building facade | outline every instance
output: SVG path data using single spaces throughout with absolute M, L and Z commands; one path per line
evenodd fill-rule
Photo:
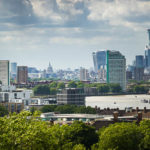
M 28 70 L 27 66 L 18 66 L 17 69 L 17 83 L 20 84 L 27 84 L 28 78 Z
M 80 68 L 80 81 L 88 81 L 89 79 L 89 75 L 88 70 L 84 68 Z
M 107 51 L 102 51 L 94 52 L 93 58 L 95 63 L 94 64 L 94 68 L 96 68 L 98 73 L 98 81 L 102 83 L 119 83 L 122 88 L 124 92 L 126 89 L 126 61 L 125 56 L 123 56 L 119 51 L 105 50 Z
M 136 66 L 135 67 L 139 68 L 143 68 L 144 66 L 144 56 L 142 55 L 137 55 L 136 58 Z
M 9 64 L 9 60 L 0 60 L 0 80 L 2 83 L 2 85 L 9 85 L 10 83 L 10 77 Z
M 16 79 L 17 75 L 17 63 L 16 62 L 12 62 L 11 65 L 11 77 L 12 79 Z
M 73 105 L 71 104 L 78 105 L 85 105 L 85 98 L 84 89 L 72 88 L 66 88 L 68 89 L 64 89 L 60 91 L 57 95 L 57 104 L 60 105 L 64 104 L 68 104 Z

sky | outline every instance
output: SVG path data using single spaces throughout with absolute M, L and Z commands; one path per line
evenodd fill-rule
M 131 64 L 135 57 L 135 55 L 144 55 L 144 50 L 147 43 L 148 45 L 148 36 L 147 29 L 150 28 L 150 0 L 0 0 L 0 60 L 9 60 L 12 62 L 16 62 L 20 65 L 26 65 L 30 67 L 36 67 L 39 69 L 47 68 L 50 61 L 53 68 L 58 69 L 72 68 L 73 69 L 81 67 L 89 68 L 93 66 L 92 52 L 99 50 L 103 50 L 107 49 L 112 50 L 119 50 L 126 58 L 127 64 Z

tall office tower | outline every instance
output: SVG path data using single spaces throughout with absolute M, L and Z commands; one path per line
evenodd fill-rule
M 136 57 L 136 64 L 134 70 L 134 79 L 138 81 L 139 81 L 143 80 L 144 72 L 144 56 L 140 55 L 139 55 L 137 56 Z
M 10 83 L 10 78 L 9 65 L 9 60 L 0 60 L 0 80 L 2 83 L 2 85 L 9 85 Z
M 150 67 L 150 29 L 146 30 L 148 31 L 148 39 L 149 37 L 148 47 L 146 44 L 145 55 L 145 67 Z
M 88 70 L 84 68 L 80 68 L 80 81 L 88 81 L 89 79 L 89 75 Z
M 12 62 L 11 65 L 11 78 L 15 79 L 17 75 L 17 63 L 16 62 Z
M 125 56 L 124 56 L 118 51 L 107 50 L 105 51 L 99 51 L 94 53 L 95 57 L 95 59 L 94 61 L 96 62 L 94 67 L 98 70 L 99 78 L 98 80 L 103 83 L 116 83 L 120 84 L 120 85 L 125 92 L 126 88 L 126 61 Z
M 28 70 L 27 66 L 18 66 L 17 69 L 17 83 L 20 84 L 27 84 L 28 74 Z
M 144 67 L 144 56 L 142 55 L 137 55 L 136 58 L 136 63 L 135 67 L 141 68 Z
M 150 48 L 149 50 L 148 45 L 145 50 L 145 67 L 150 67 Z
M 96 51 L 98 52 L 93 52 L 93 59 L 95 72 L 98 73 L 98 72 L 101 67 L 104 68 L 105 68 L 106 64 L 106 51 Z

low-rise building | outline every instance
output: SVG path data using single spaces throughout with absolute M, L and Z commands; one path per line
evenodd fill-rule
M 58 92 L 57 97 L 57 104 L 60 105 L 65 104 L 69 104 L 73 105 L 71 104 L 78 105 L 85 105 L 85 98 L 84 89 L 74 88 L 67 88 L 65 89 L 64 89 Z

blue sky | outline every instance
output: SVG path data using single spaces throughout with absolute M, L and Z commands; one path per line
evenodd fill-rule
M 34 66 L 40 69 L 48 68 L 47 67 L 50 61 L 53 67 L 57 69 L 62 68 L 78 68 L 81 66 L 88 68 L 93 67 L 92 52 L 98 50 L 110 49 L 111 50 L 118 50 L 126 56 L 127 64 L 131 64 L 136 55 L 144 53 L 145 46 L 148 42 L 147 28 L 150 28 L 150 0 L 0 0 L 0 59 L 10 60 L 12 62 L 16 61 L 20 65 Z

